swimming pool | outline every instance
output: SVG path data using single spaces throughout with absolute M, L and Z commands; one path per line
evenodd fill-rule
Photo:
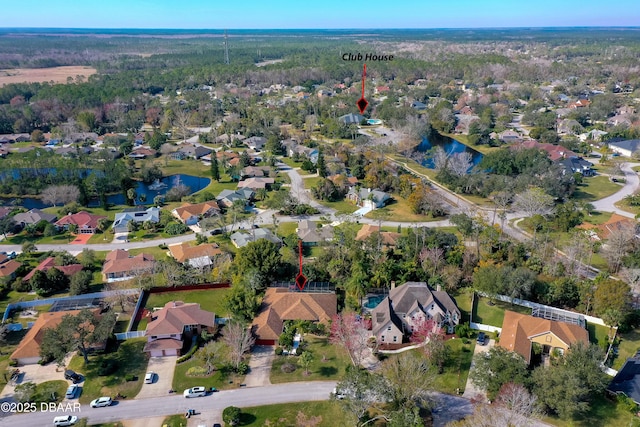
M 377 305 L 379 305 L 382 300 L 384 300 L 385 297 L 381 295 L 377 295 L 375 296 L 371 296 L 367 298 L 367 302 L 363 303 L 364 308 L 370 309 L 374 309 Z
M 367 122 L 367 124 L 372 125 L 378 125 L 382 124 L 382 120 L 376 119 L 368 119 Z

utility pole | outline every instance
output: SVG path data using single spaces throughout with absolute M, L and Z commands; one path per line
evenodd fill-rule
M 226 29 L 224 32 L 224 63 L 228 66 L 230 62 L 229 58 L 228 45 L 228 37 Z

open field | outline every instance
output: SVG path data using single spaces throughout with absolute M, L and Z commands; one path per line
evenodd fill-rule
M 74 78 L 79 75 L 83 76 L 86 78 L 98 72 L 95 68 L 82 66 L 59 66 L 61 67 L 41 68 L 28 68 L 8 69 L 0 70 L 0 88 L 6 84 L 19 83 L 48 82 L 52 81 L 56 83 L 66 83 L 69 77 Z

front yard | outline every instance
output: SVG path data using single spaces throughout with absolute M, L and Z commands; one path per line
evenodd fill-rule
M 309 375 L 304 375 L 304 369 L 298 365 L 298 356 L 276 356 L 273 361 L 270 378 L 271 383 L 275 384 L 280 383 L 300 381 L 329 380 L 339 380 L 344 376 L 346 367 L 351 363 L 348 355 L 346 351 L 330 343 L 327 337 L 314 336 L 306 334 L 303 338 L 302 348 L 306 351 L 311 352 L 313 359 L 309 367 Z M 295 366 L 295 371 L 288 373 L 283 372 L 282 366 L 286 364 L 291 364 Z
M 123 395 L 128 399 L 133 399 L 141 389 L 148 362 L 147 354 L 142 351 L 146 342 L 146 338 L 137 338 L 121 342 L 116 351 L 103 354 L 89 355 L 89 364 L 85 365 L 82 356 L 74 355 L 68 367 L 84 376 L 85 380 L 82 387 L 82 393 L 79 399 L 82 404 L 88 403 L 92 400 L 102 396 L 115 396 L 119 393 Z M 107 372 L 104 367 L 110 363 L 113 364 L 113 371 L 103 376 L 99 374 Z M 130 382 L 126 379 L 136 378 Z
M 235 374 L 225 369 L 216 369 L 210 376 L 193 376 L 187 375 L 187 371 L 193 367 L 204 367 L 203 363 L 198 358 L 198 351 L 192 358 L 185 362 L 177 364 L 174 373 L 172 385 L 173 389 L 179 394 L 186 389 L 197 386 L 203 386 L 208 388 L 213 387 L 219 390 L 237 388 L 244 382 L 244 376 Z
M 475 339 L 461 339 L 456 337 L 445 342 L 449 352 L 444 367 L 443 373 L 436 376 L 434 387 L 437 391 L 455 395 L 458 390 L 462 393 L 464 391 L 470 368 L 476 342 Z
M 265 426 L 269 425 L 278 426 L 287 426 L 302 425 L 322 427 L 326 427 L 345 426 L 350 424 L 350 419 L 344 411 L 339 402 L 335 401 L 304 402 L 270 405 L 255 407 L 241 408 L 240 425 L 245 426 Z M 320 417 L 319 423 L 310 423 L 304 424 L 297 422 L 299 413 L 304 414 L 305 419 L 308 420 L 312 417 Z

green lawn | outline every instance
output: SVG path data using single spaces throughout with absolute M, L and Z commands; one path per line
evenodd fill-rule
M 572 198 L 583 201 L 590 202 L 606 197 L 619 191 L 622 187 L 621 185 L 610 181 L 608 177 L 602 176 L 596 176 L 594 177 L 589 177 L 585 178 L 583 184 L 579 185 Z
M 498 327 L 502 327 L 505 309 L 525 314 L 531 314 L 531 309 L 521 306 L 498 301 L 491 303 L 488 298 L 480 297 L 476 296 L 473 314 L 473 321 L 479 323 Z
M 310 374 L 305 376 L 302 368 L 296 364 L 298 360 L 297 356 L 275 356 L 271 370 L 270 380 L 273 384 L 298 381 L 329 380 L 338 380 L 342 378 L 345 372 L 346 367 L 351 363 L 346 351 L 328 342 L 329 338 L 309 335 L 305 335 L 303 339 L 303 347 L 306 351 L 310 351 L 313 356 L 313 360 L 309 368 Z M 296 365 L 296 370 L 291 373 L 285 373 L 280 369 L 284 363 L 290 363 Z M 326 361 L 322 361 L 324 355 Z
M 101 244 L 113 242 L 112 241 L 114 237 L 114 234 L 109 232 L 105 232 L 107 233 L 97 233 L 93 234 L 87 242 L 89 244 Z
M 589 412 L 583 417 L 573 420 L 564 420 L 554 417 L 545 417 L 541 421 L 560 427 L 610 427 L 614 426 L 635 427 L 640 427 L 640 419 L 630 412 L 621 404 L 608 399 L 603 396 L 599 396 L 592 403 Z
M 165 418 L 163 421 L 161 425 L 164 427 L 164 426 L 171 427 L 186 427 L 188 422 L 186 417 L 182 414 L 176 414 L 178 415 L 173 415 Z
M 130 255 L 133 256 L 143 253 L 152 255 L 157 260 L 165 260 L 169 258 L 167 254 L 168 249 L 162 249 L 157 246 L 153 246 L 155 247 L 150 247 L 134 249 L 130 249 L 129 252 Z
M 321 202 L 323 205 L 336 210 L 338 214 L 350 214 L 354 212 L 360 208 L 354 204 L 346 200 L 340 200 L 342 201 L 331 202 L 323 201 Z
M 604 326 L 599 325 L 590 323 L 587 323 L 587 329 L 589 332 L 589 339 L 592 343 L 596 344 L 602 348 L 606 351 L 608 343 L 609 328 Z
M 449 355 L 445 364 L 443 373 L 438 375 L 435 381 L 434 388 L 442 393 L 455 394 L 458 388 L 462 394 L 464 390 L 471 365 L 474 349 L 476 342 L 474 339 L 464 339 L 455 338 L 447 341 L 446 344 L 449 350 Z
M 69 384 L 66 380 L 53 380 L 40 383 L 36 385 L 36 395 L 34 398 L 34 402 L 53 402 L 60 403 L 65 398 L 65 394 Z M 53 396 L 56 399 L 51 400 Z
M 293 161 L 290 157 L 280 157 L 279 160 L 281 161 L 292 168 L 299 168 L 302 164 L 302 162 L 297 162 Z
M 323 178 L 319 176 L 314 176 L 312 177 L 307 177 L 309 178 L 303 177 L 303 179 L 304 185 L 306 189 L 310 189 L 314 187 L 319 186 L 318 185 Z
M 342 409 L 341 404 L 337 401 L 316 401 L 312 402 L 305 402 L 270 405 L 255 407 L 242 408 L 241 419 L 240 425 L 245 426 L 264 426 L 268 425 L 279 426 L 311 425 L 321 427 L 330 427 L 351 425 L 351 421 L 347 414 Z M 309 419 L 311 417 L 321 417 L 321 421 L 317 424 L 298 424 L 296 419 L 300 411 Z
M 464 291 L 454 297 L 456 303 L 461 312 L 461 319 L 463 323 L 469 320 L 472 309 L 471 302 L 472 304 L 472 292 L 468 292 L 467 288 L 462 290 Z
M 280 222 L 278 225 L 277 230 L 277 234 L 281 236 L 285 236 L 296 233 L 296 228 L 298 227 L 298 223 L 294 222 Z
M 394 193 L 393 198 L 384 208 L 376 209 L 366 214 L 365 217 L 373 219 L 377 219 L 390 220 L 402 222 L 414 222 L 435 221 L 443 219 L 442 217 L 438 218 L 434 218 L 429 215 L 422 215 L 413 213 L 406 199 L 403 198 Z
M 612 367 L 617 370 L 621 369 L 627 358 L 634 356 L 639 349 L 640 351 L 640 329 L 635 329 L 631 331 L 617 335 L 620 340 L 618 347 L 618 354 L 615 358 Z
M 142 351 L 146 342 L 146 338 L 137 338 L 121 342 L 117 351 L 104 354 L 89 355 L 89 364 L 85 365 L 82 356 L 74 355 L 68 368 L 80 373 L 86 377 L 79 403 L 85 404 L 96 398 L 103 396 L 115 396 L 118 392 L 130 399 L 134 398 L 141 389 L 148 362 L 147 354 Z M 115 373 L 105 376 L 98 376 L 101 361 L 115 360 L 118 365 Z M 138 378 L 134 381 L 126 381 L 124 377 L 128 374 L 134 375 Z
M 9 363 L 10 361 L 9 357 L 15 350 L 17 346 L 26 334 L 27 330 L 23 329 L 23 330 L 16 332 L 10 332 L 8 333 L 2 346 L 2 350 L 0 353 L 0 390 L 2 390 L 7 383 L 7 378 L 3 375 L 9 367 Z
M 224 307 L 224 298 L 230 292 L 230 288 L 224 288 L 222 289 L 192 290 L 161 293 L 154 293 L 149 296 L 145 306 L 148 310 L 154 307 L 163 307 L 167 302 L 174 301 L 182 301 L 188 303 L 199 303 L 201 308 L 214 313 L 219 317 L 226 317 L 227 313 Z
M 176 365 L 172 385 L 173 389 L 180 393 L 185 389 L 197 386 L 214 387 L 217 389 L 228 389 L 237 388 L 244 382 L 244 376 L 237 375 L 225 370 L 218 369 L 209 376 L 203 377 L 199 376 L 197 377 L 187 376 L 188 369 L 192 367 L 204 366 L 198 358 L 198 352 L 192 358 L 185 362 Z

